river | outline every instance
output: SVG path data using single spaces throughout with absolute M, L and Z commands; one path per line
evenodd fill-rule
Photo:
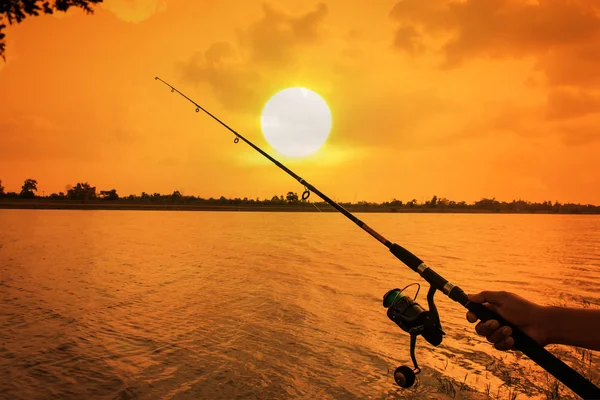
M 381 296 L 390 289 L 418 281 L 422 286 L 417 301 L 426 306 L 427 283 L 396 259 L 386 248 L 338 213 L 0 210 L 0 399 L 154 399 L 309 398 L 356 399 L 425 398 L 443 394 L 449 378 L 505 398 L 510 387 L 500 373 L 493 374 L 490 365 L 503 358 L 517 380 L 541 371 L 529 359 L 494 350 L 465 319 L 465 309 L 438 293 L 436 299 L 446 337 L 439 348 L 418 339 L 416 357 L 423 370 L 417 387 L 405 391 L 393 383 L 392 372 L 400 364 L 410 365 L 409 336 L 387 318 Z M 356 215 L 381 234 L 412 251 L 443 277 L 471 293 L 483 290 L 509 290 L 541 304 L 600 307 L 600 216 L 484 214 L 371 214 Z M 517 399 L 536 398 L 535 394 L 519 391 Z

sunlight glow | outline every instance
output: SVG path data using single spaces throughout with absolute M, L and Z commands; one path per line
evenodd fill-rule
M 332 118 L 330 110 L 324 99 L 313 91 L 300 87 L 291 87 L 278 92 L 269 99 L 262 112 L 261 121 L 262 132 L 269 144 L 277 151 L 287 156 L 296 157 L 302 157 L 315 153 L 324 144 L 328 137 L 332 126 Z

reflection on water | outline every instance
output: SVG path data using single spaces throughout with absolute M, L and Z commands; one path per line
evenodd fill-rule
M 391 373 L 399 364 L 410 364 L 408 335 L 387 318 L 380 301 L 387 290 L 424 280 L 395 259 L 384 247 L 337 213 L 224 213 L 197 212 L 0 210 L 0 397 L 14 399 L 75 398 L 163 399 L 300 398 L 429 398 L 440 389 L 432 374 L 432 368 L 482 389 L 488 384 L 495 389 L 503 382 L 485 371 L 493 356 L 504 356 L 478 337 L 465 319 L 465 310 L 440 294 L 436 298 L 446 336 L 439 349 L 418 340 L 417 357 L 423 372 L 419 388 L 405 392 L 394 384 Z M 407 247 L 448 280 L 471 292 L 486 290 L 511 290 L 539 303 L 578 305 L 583 301 L 600 304 L 600 220 L 597 216 L 531 215 L 366 214 L 359 217 L 389 239 Z M 424 286 L 418 299 L 426 305 Z

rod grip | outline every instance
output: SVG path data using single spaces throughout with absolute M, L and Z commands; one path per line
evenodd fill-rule
M 402 262 L 414 271 L 417 272 L 417 268 L 424 262 L 411 252 L 396 243 L 392 243 L 389 248 L 390 252 L 395 256 Z
M 481 321 L 485 322 L 492 319 L 497 320 L 501 326 L 510 326 L 513 330 L 518 328 L 514 327 L 512 323 L 509 322 L 501 316 L 482 304 L 468 301 L 464 304 L 467 309 L 475 314 Z M 515 339 L 515 345 L 517 342 L 515 337 Z
M 501 326 L 509 326 L 512 330 L 512 336 L 514 340 L 514 348 L 520 351 L 566 385 L 578 395 L 585 399 L 600 399 L 600 389 L 555 356 L 530 337 L 496 313 L 482 304 L 468 301 L 463 305 L 472 312 L 483 322 L 493 319 L 498 321 Z

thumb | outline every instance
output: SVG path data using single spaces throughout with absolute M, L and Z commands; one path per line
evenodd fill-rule
M 492 291 L 483 291 L 476 294 L 471 295 L 467 295 L 470 301 L 477 303 L 488 303 L 494 305 L 501 306 L 505 300 L 506 296 L 504 292 Z

